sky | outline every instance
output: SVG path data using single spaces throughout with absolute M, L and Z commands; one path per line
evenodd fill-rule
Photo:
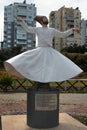
M 81 12 L 81 18 L 84 18 L 86 21 L 87 17 L 87 11 L 86 13 L 87 9 L 87 0 L 45 0 L 47 1 L 43 0 L 26 0 L 27 3 L 30 4 L 32 3 L 35 4 L 36 8 L 37 6 L 37 15 L 47 15 L 45 16 L 49 17 L 49 13 L 52 11 L 58 10 L 59 9 L 63 6 L 65 5 L 65 7 L 69 7 L 69 8 L 71 7 L 75 9 L 76 7 L 80 7 L 79 8 Z M 4 6 L 8 6 L 10 4 L 14 4 L 12 3 L 17 2 L 21 3 L 25 0 L 0 0 L 0 41 L 4 40 L 3 39 L 3 30 L 4 14 Z

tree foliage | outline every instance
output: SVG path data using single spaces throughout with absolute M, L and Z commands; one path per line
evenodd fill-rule
M 8 59 L 13 57 L 14 56 L 15 56 L 21 53 L 21 50 L 22 48 L 19 44 L 18 46 L 10 48 L 0 50 L 0 68 L 4 67 L 3 66 L 3 62 Z
M 83 71 L 87 72 L 87 53 L 86 55 L 87 49 L 87 45 L 86 44 L 81 46 L 80 44 L 79 46 L 76 44 L 72 45 L 66 47 L 61 50 L 62 53 L 71 60 L 75 63 L 81 68 L 83 69 Z
M 62 53 L 71 60 L 81 68 L 82 68 L 84 72 L 87 72 L 87 54 L 75 53 L 70 53 L 64 52 L 66 53 Z
M 87 52 L 87 46 L 86 45 L 80 46 L 74 45 L 72 46 L 71 46 L 63 48 L 61 52 L 67 57 L 75 63 L 86 72 L 87 72 L 87 54 L 84 54 L 84 52 Z M 8 59 L 13 57 L 14 56 L 15 56 L 21 53 L 23 51 L 21 49 L 23 48 L 21 46 L 17 46 L 15 47 L 14 47 L 6 49 L 0 50 L 0 68 L 4 67 L 3 66 L 3 62 Z
M 83 46 L 75 44 L 73 45 L 67 46 L 62 49 L 61 51 L 63 52 L 76 53 L 83 53 L 87 52 L 87 45 L 81 45 Z

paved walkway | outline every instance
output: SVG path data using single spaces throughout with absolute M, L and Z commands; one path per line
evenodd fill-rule
M 26 113 L 26 109 L 27 105 L 26 107 L 27 103 L 26 102 L 27 98 L 27 94 L 25 93 L 0 93 L 0 115 L 15 114 L 22 114 Z M 74 113 L 78 114 L 87 115 L 87 94 L 73 94 L 69 93 L 65 94 L 61 93 L 63 94 L 60 94 L 60 104 L 59 109 L 60 107 L 60 112 Z
M 29 127 L 26 123 L 26 115 L 8 115 L 2 116 L 2 130 L 87 130 L 87 126 L 84 125 L 78 121 L 67 114 L 65 113 L 60 113 L 59 116 L 59 125 L 55 127 L 51 128 L 44 129 L 40 129 Z

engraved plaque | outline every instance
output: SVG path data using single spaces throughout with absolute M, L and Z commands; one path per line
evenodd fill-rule
M 52 110 L 56 110 L 57 108 L 57 94 L 36 94 L 35 97 L 35 110 L 39 110 L 42 111 L 40 110 L 45 111 L 46 110 L 47 111 Z

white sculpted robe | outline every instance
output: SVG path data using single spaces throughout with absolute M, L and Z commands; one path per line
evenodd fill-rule
M 30 50 L 20 54 L 4 62 L 5 69 L 8 70 L 6 71 L 12 75 L 13 75 L 17 76 L 21 78 L 26 78 L 31 80 L 45 83 L 48 82 L 56 82 L 63 81 L 67 80 L 76 76 L 82 72 L 82 69 L 81 69 L 75 64 L 74 63 L 59 52 L 52 48 L 52 41 L 54 37 L 59 37 L 63 38 L 68 36 L 73 33 L 72 29 L 68 30 L 64 32 L 61 32 L 53 28 L 43 27 L 28 27 L 24 22 L 20 24 L 22 25 L 22 27 L 29 33 L 33 33 L 37 35 L 38 39 L 38 44 L 36 49 Z

